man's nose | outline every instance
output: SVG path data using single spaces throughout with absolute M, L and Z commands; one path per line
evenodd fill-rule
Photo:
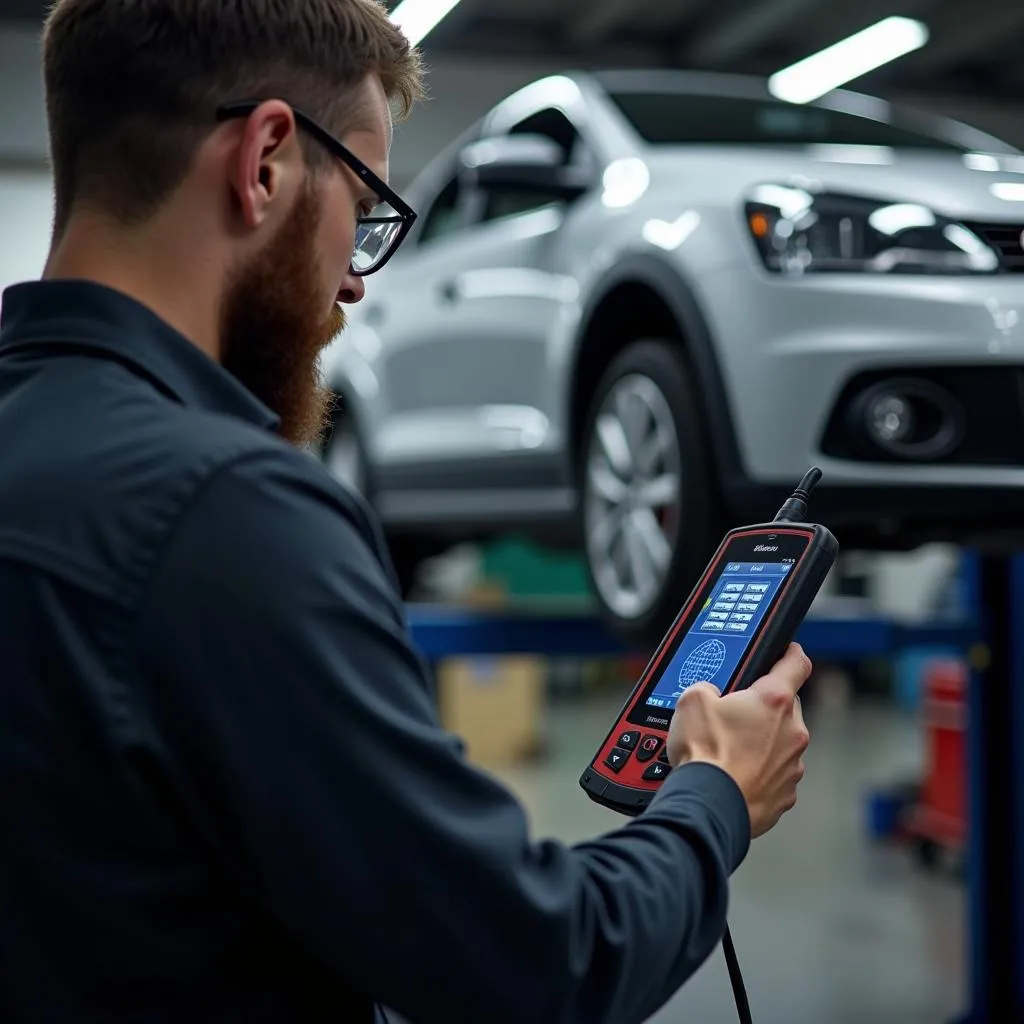
M 361 301 L 365 295 L 365 279 L 350 272 L 345 277 L 341 288 L 338 294 L 338 302 L 345 304 L 355 304 Z

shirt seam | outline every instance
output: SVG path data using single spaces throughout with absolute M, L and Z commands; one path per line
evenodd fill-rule
M 83 589 L 124 609 L 130 607 L 131 601 L 130 595 L 116 586 L 103 586 L 98 574 L 83 562 L 75 560 L 75 556 L 64 548 L 58 549 L 41 541 L 39 537 L 21 532 L 7 529 L 0 533 L 0 559 L 33 566 Z
M 142 722 L 145 718 L 136 696 L 136 689 L 129 680 L 138 679 L 142 672 L 138 657 L 138 627 L 148 610 L 153 590 L 162 567 L 168 557 L 176 535 L 198 503 L 208 490 L 228 472 L 247 462 L 253 461 L 268 454 L 268 449 L 261 448 L 206 466 L 190 479 L 188 488 L 182 493 L 173 509 L 165 513 L 165 520 L 162 529 L 154 532 L 149 557 L 141 559 L 134 585 L 134 599 L 124 603 L 118 648 L 120 656 L 115 678 L 119 680 L 127 715 L 122 715 L 120 720 Z

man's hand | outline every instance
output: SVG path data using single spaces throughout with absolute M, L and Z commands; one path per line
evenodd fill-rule
M 694 684 L 685 691 L 678 702 L 668 738 L 668 757 L 673 766 L 689 762 L 707 762 L 719 766 L 735 780 L 746 799 L 754 838 L 770 830 L 796 802 L 797 787 L 805 772 L 802 757 L 810 741 L 797 694 L 811 674 L 811 663 L 798 645 L 793 644 L 771 672 L 744 690 L 722 696 L 717 688 L 707 683 Z

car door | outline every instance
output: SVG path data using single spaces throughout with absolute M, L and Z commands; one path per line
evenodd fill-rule
M 447 266 L 458 249 L 457 239 L 465 227 L 468 194 L 458 168 L 453 166 L 425 211 L 413 237 L 382 271 L 368 281 L 366 298 L 350 312 L 350 323 L 339 358 L 344 367 L 341 377 L 356 395 L 360 410 L 360 427 L 374 467 L 376 485 L 386 490 L 403 482 L 395 477 L 402 467 L 425 466 L 458 450 L 460 429 L 446 409 L 443 364 L 439 364 L 434 341 L 450 332 L 452 309 L 437 289 L 438 267 Z
M 432 366 L 430 399 L 437 414 L 446 416 L 459 433 L 462 458 L 485 458 L 544 450 L 549 435 L 547 415 L 548 338 L 559 321 L 561 307 L 576 300 L 576 285 L 553 265 L 554 240 L 565 218 L 564 203 L 546 195 L 503 187 L 478 191 L 473 198 L 473 222 L 446 248 L 443 261 L 430 269 L 431 301 L 444 311 L 431 325 L 439 330 L 423 336 L 424 360 Z
M 577 286 L 556 267 L 555 241 L 568 209 L 564 193 L 549 195 L 539 187 L 517 187 L 515 181 L 483 185 L 461 165 L 442 189 L 409 253 L 396 257 L 374 289 L 382 298 L 367 301 L 366 317 L 380 338 L 379 374 L 386 408 L 374 441 L 376 462 L 386 486 L 407 487 L 411 473 L 419 479 L 430 472 L 430 485 L 489 486 L 499 474 L 503 486 L 517 485 L 517 471 L 526 485 L 544 485 L 542 462 L 550 464 L 552 483 L 557 475 L 551 429 L 550 339 L 561 319 L 561 309 L 577 300 Z M 508 133 L 540 137 L 564 154 L 565 164 L 579 158 L 578 134 L 561 114 L 557 140 L 543 121 L 531 117 Z

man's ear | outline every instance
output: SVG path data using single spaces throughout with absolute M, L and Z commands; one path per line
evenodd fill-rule
M 273 99 L 262 104 L 245 120 L 240 123 L 241 130 L 230 158 L 228 170 L 230 183 L 237 197 L 240 212 L 247 227 L 254 228 L 262 224 L 280 202 L 281 198 L 291 193 L 301 172 L 301 148 L 294 116 L 287 104 Z

